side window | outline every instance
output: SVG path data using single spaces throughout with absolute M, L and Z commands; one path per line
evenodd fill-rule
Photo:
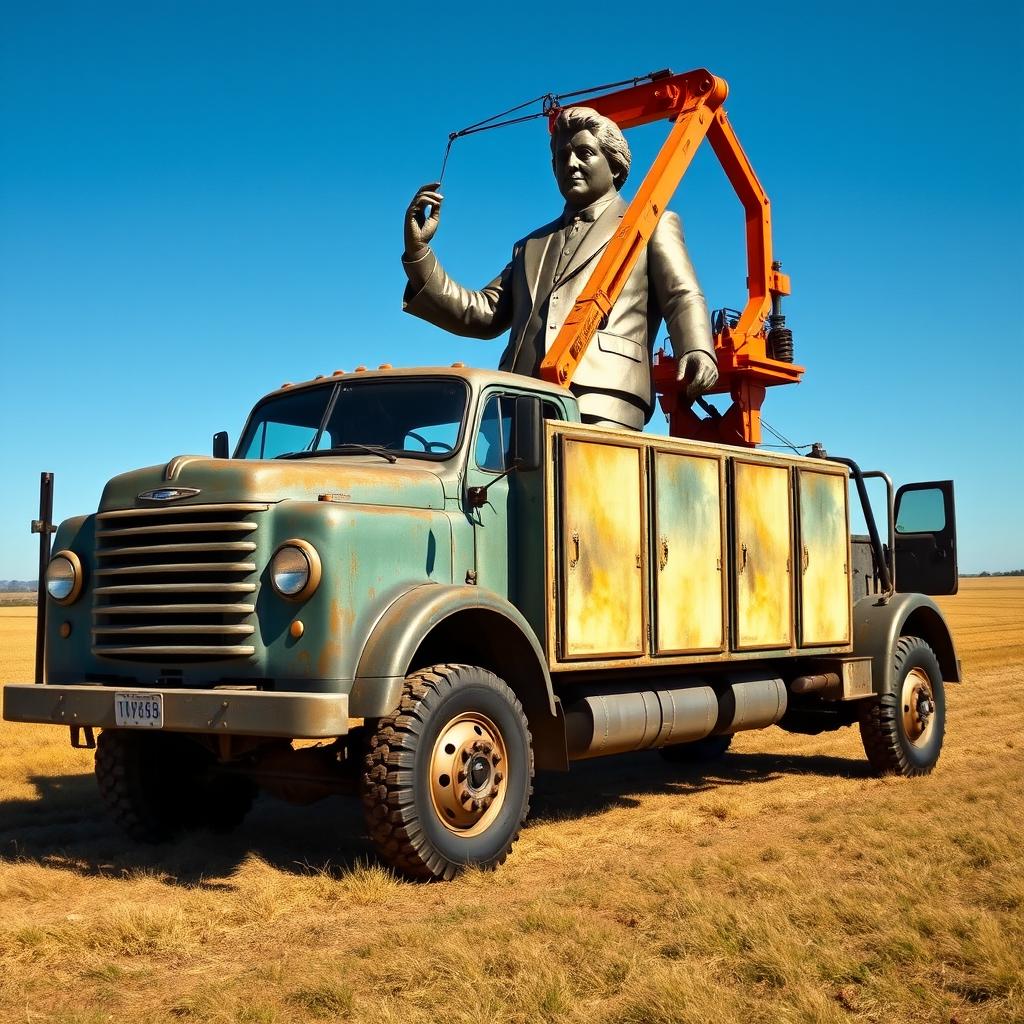
M 544 401 L 542 404 L 542 418 L 545 420 L 559 420 L 563 419 L 563 414 L 561 409 L 553 402 Z
M 901 496 L 895 531 L 900 534 L 917 533 L 938 533 L 945 529 L 945 504 L 943 492 L 938 488 L 907 490 Z
M 507 468 L 512 434 L 512 419 L 514 404 L 514 397 L 493 395 L 487 401 L 481 420 L 475 447 L 475 459 L 479 468 L 495 472 L 502 472 Z

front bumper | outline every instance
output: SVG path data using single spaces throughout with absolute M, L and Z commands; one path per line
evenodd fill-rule
M 348 694 L 163 688 L 159 687 L 117 687 L 92 684 L 63 685 L 9 684 L 3 687 L 3 717 L 6 721 L 115 729 L 114 693 L 162 694 L 163 700 L 164 731 L 214 734 L 249 735 L 305 739 L 337 737 L 348 733 Z

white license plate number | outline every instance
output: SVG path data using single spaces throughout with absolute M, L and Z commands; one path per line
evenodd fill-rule
M 117 728 L 150 728 L 159 729 L 163 728 L 163 715 L 162 694 L 157 694 L 115 692 L 115 723 Z

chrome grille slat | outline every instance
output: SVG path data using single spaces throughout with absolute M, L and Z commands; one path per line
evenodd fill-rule
M 222 572 L 242 572 L 249 573 L 255 571 L 256 565 L 252 562 L 205 562 L 203 563 L 183 563 L 179 564 L 167 563 L 161 564 L 124 566 L 108 569 L 101 569 L 96 571 L 95 576 L 113 576 L 137 574 L 158 573 L 207 572 L 217 571 Z
M 155 593 L 164 592 L 209 594 L 214 593 L 253 593 L 256 589 L 255 583 L 168 583 L 166 584 L 149 584 L 115 585 L 96 588 L 93 592 L 97 595 L 113 595 L 133 593 Z M 94 610 L 103 611 L 102 607 Z
M 178 603 L 180 604 L 122 605 L 114 607 L 109 606 L 96 609 L 97 614 L 108 616 L 127 615 L 165 615 L 183 613 L 213 613 L 247 615 L 255 610 L 255 604 L 233 603 Z
M 128 517 L 160 517 L 176 516 L 182 518 L 194 513 L 202 514 L 216 512 L 229 512 L 252 513 L 269 510 L 269 504 L 239 503 L 222 503 L 220 504 L 190 505 L 180 505 L 168 507 L 151 507 L 116 510 L 98 513 L 97 520 L 105 521 Z
M 191 553 L 215 552 L 219 551 L 228 552 L 250 552 L 256 549 L 255 541 L 238 541 L 221 543 L 213 542 L 168 544 L 137 545 L 105 549 L 101 551 L 102 557 L 109 557 L 125 555 Z
M 101 530 L 96 531 L 96 538 L 142 536 L 166 533 L 181 533 L 211 531 L 229 533 L 251 532 L 257 529 L 257 523 L 253 522 L 227 523 L 191 522 L 189 523 L 161 523 L 156 525 L 141 527 L 129 527 Z
M 254 618 L 259 581 L 256 558 L 260 514 L 271 506 L 245 502 L 120 509 L 98 514 L 92 637 L 96 656 L 160 663 L 246 657 L 255 653 L 255 646 L 244 642 L 257 632 Z
M 249 624 L 233 625 L 156 625 L 123 627 L 117 626 L 101 626 L 93 627 L 92 635 L 110 635 L 127 636 L 143 634 L 148 635 L 169 633 L 185 635 L 214 634 L 237 636 L 251 635 L 254 631 L 254 627 Z

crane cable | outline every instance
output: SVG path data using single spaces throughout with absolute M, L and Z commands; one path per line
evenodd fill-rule
M 457 139 L 489 130 L 513 125 L 548 116 L 561 106 L 561 101 L 587 94 L 604 93 L 610 90 L 626 86 L 635 86 L 643 82 L 653 81 L 672 75 L 671 69 L 663 69 L 648 74 L 620 81 L 557 94 L 549 92 L 524 102 L 449 134 L 438 181 L 439 186 L 443 181 L 452 146 Z M 538 103 L 542 110 L 512 118 L 507 117 Z

